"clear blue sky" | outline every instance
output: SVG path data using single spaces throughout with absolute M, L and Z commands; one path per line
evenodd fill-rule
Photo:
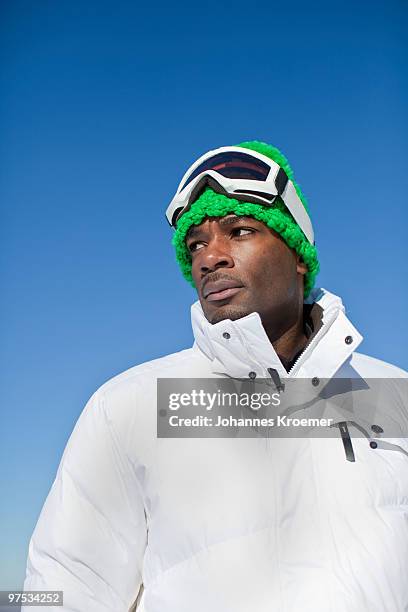
M 406 312 L 407 296 L 407 243 L 408 141 L 407 4 L 401 1 L 277 2 L 273 0 L 187 3 L 106 1 L 5 1 L 0 8 L 0 89 L 1 312 L 0 589 L 21 587 L 29 538 L 55 474 L 64 445 L 88 397 L 104 380 L 136 364 L 192 345 L 189 309 L 196 296 L 177 270 L 164 211 L 187 165 L 208 149 L 255 138 L 275 144 L 285 152 L 310 203 L 321 262 L 318 284 L 342 296 L 350 318 L 366 338 L 360 350 L 408 369 Z

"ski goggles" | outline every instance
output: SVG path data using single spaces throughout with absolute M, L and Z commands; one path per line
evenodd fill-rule
M 277 197 L 280 197 L 309 242 L 314 245 L 314 233 L 310 218 L 298 195 L 292 182 L 281 167 L 275 162 L 266 156 L 254 151 L 240 147 L 223 147 L 208 152 L 201 157 L 187 170 L 178 187 L 176 194 L 167 209 L 166 216 L 170 225 L 175 228 L 180 217 L 188 210 L 207 185 L 216 192 L 232 197 L 240 201 L 257 203 L 267 207 L 272 207 Z

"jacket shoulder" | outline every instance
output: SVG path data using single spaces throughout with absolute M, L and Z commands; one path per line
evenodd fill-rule
M 196 353 L 192 348 L 189 348 L 173 353 L 133 366 L 109 379 L 98 388 L 96 393 L 102 394 L 106 394 L 118 387 L 127 387 L 140 382 L 155 381 L 156 378 L 178 375 L 182 378 L 182 372 L 194 361 Z
M 408 372 L 394 365 L 376 358 L 360 353 L 355 352 L 351 357 L 350 364 L 353 369 L 357 371 L 357 373 L 363 377 L 380 378 L 408 378 Z
M 89 418 L 98 419 L 107 424 L 109 430 L 116 432 L 122 439 L 121 445 L 125 448 L 129 432 L 133 432 L 133 442 L 137 439 L 137 445 L 141 449 L 143 436 L 150 440 L 153 430 L 156 426 L 156 410 L 157 378 L 178 378 L 189 377 L 190 373 L 196 362 L 194 350 L 190 348 L 142 363 L 126 370 L 107 380 L 95 391 L 87 403 L 78 421 Z

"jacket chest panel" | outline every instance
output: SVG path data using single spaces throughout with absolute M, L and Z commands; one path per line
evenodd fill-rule
M 372 448 L 366 438 L 360 437 L 351 437 L 355 461 L 347 461 L 345 451 L 340 437 L 331 439 L 313 439 L 314 464 L 318 480 L 326 491 L 330 492 L 328 509 L 348 517 L 365 508 L 394 507 L 408 509 L 408 452 L 403 449 L 407 446 L 405 440 L 393 440 L 389 442 L 389 448 Z
M 402 461 L 408 466 L 408 457 L 399 452 L 385 451 L 377 455 L 364 439 L 353 439 L 357 462 L 353 463 L 346 460 L 341 440 L 261 439 L 221 439 L 159 440 L 156 449 L 155 465 L 146 481 L 147 488 L 145 494 L 150 506 L 149 527 L 149 544 L 145 562 L 146 582 L 155 579 L 160 573 L 209 551 L 214 555 L 229 542 L 242 542 L 265 533 L 273 554 L 270 566 L 280 566 L 283 580 L 299 580 L 307 575 L 309 581 L 319 580 L 329 566 L 348 567 L 350 546 L 354 547 L 352 563 L 362 570 L 368 565 L 367 551 L 375 551 L 380 566 L 389 556 L 388 546 L 394 546 L 394 559 L 403 559 L 408 553 L 399 533 L 406 528 L 408 512 L 401 511 L 401 506 L 408 503 L 408 478 L 400 465 Z M 360 554 L 350 540 L 354 519 L 356 532 L 366 533 L 367 540 L 359 539 Z M 314 566 L 305 571 L 312 554 Z M 399 561 L 393 574 L 398 573 Z
M 310 445 L 308 440 L 272 440 L 260 439 L 160 440 L 157 449 L 157 461 L 146 494 L 148 499 L 152 500 L 149 524 L 149 545 L 146 568 L 150 577 L 190 558 L 208 549 L 215 553 L 226 543 L 253 538 L 265 531 L 269 540 L 268 557 L 272 566 L 279 562 L 279 551 L 282 544 L 279 532 L 281 526 L 290 535 L 284 538 L 287 553 L 297 550 L 298 562 L 305 561 L 315 550 L 320 537 L 318 523 L 314 519 L 316 502 Z M 302 529 L 305 524 L 305 516 L 309 517 L 308 529 Z

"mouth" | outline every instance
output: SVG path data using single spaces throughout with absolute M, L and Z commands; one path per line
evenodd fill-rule
M 217 281 L 211 281 L 206 283 L 203 290 L 203 296 L 208 302 L 212 302 L 224 300 L 229 298 L 233 296 L 241 290 L 242 286 L 236 280 L 230 279 L 221 279 Z
M 231 297 L 240 291 L 242 287 L 232 287 L 234 288 L 230 288 L 215 292 L 209 294 L 206 299 L 210 302 L 223 300 Z

